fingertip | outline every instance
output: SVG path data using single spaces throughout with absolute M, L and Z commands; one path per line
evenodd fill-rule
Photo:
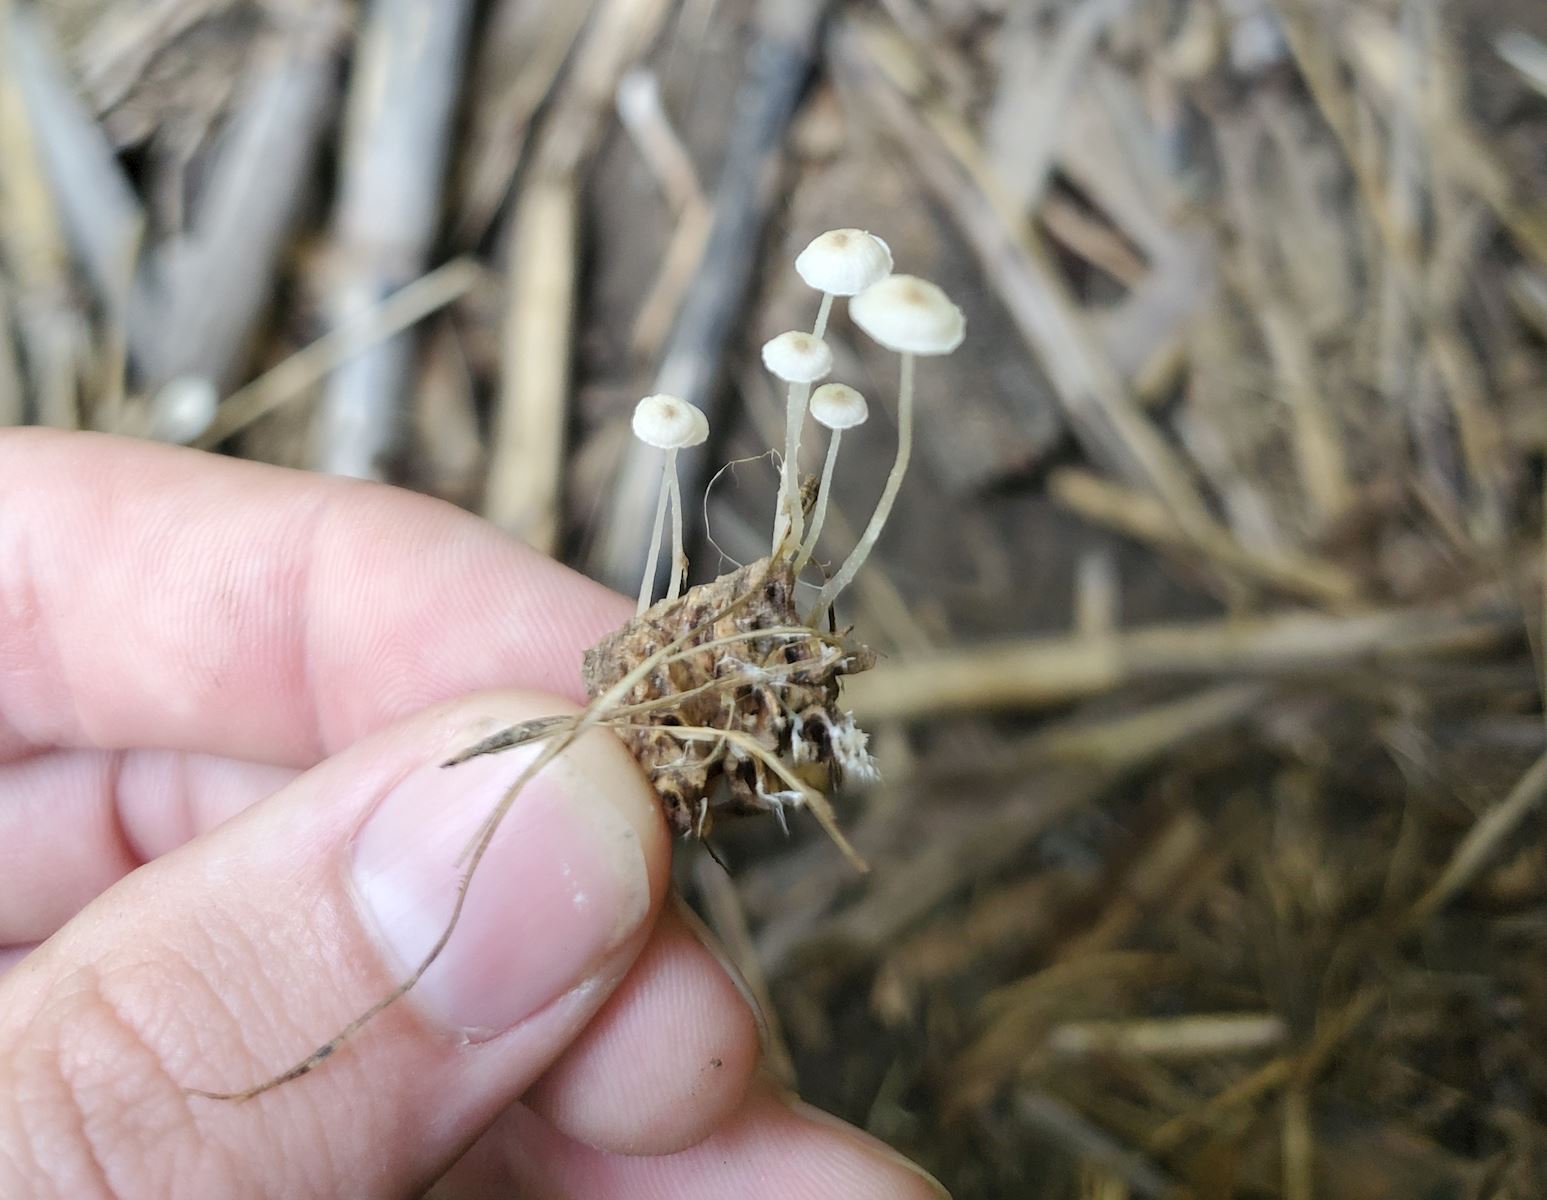
M 864 1178 L 870 1190 L 862 1194 L 890 1197 L 894 1200 L 952 1200 L 949 1192 L 941 1182 L 921 1166 L 868 1132 L 794 1096 L 777 1096 L 799 1124 L 795 1137 L 817 1138 L 823 1134 L 830 1138 L 834 1157 L 842 1159 Z M 770 1094 L 779 1095 L 771 1087 Z
M 606 1152 L 631 1155 L 669 1155 L 704 1141 L 741 1105 L 756 1069 L 761 1044 L 756 1019 L 735 983 L 674 910 L 667 909 L 628 978 L 589 1027 L 525 1097 L 528 1105 L 569 1137 Z
M 838 1195 L 848 1200 L 949 1200 L 947 1189 L 923 1169 L 862 1130 L 785 1096 L 773 1086 L 757 1083 L 723 1125 L 701 1143 L 672 1155 L 634 1156 L 609 1153 L 567 1136 L 524 1105 L 512 1106 L 448 1176 L 448 1195 L 475 1195 L 503 1189 L 526 1195 L 586 1196 L 589 1200 L 718 1200 L 729 1195 L 750 1200 L 827 1200 Z

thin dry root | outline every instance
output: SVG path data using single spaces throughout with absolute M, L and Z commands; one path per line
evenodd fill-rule
M 347 1041 L 378 1015 L 410 991 L 437 960 L 449 942 L 460 920 L 472 879 L 500 824 L 529 780 L 572 744 L 579 734 L 572 729 L 566 733 L 556 725 L 547 731 L 535 733 L 523 740 L 529 742 L 557 734 L 561 735 L 525 767 L 512 785 L 508 788 L 463 855 L 468 863 L 461 877 L 452 911 L 439 937 L 412 973 L 328 1040 L 292 1066 L 266 1080 L 243 1090 L 225 1092 L 191 1088 L 184 1088 L 186 1094 L 220 1101 L 246 1101 L 307 1074 L 329 1058 Z
M 533 719 L 501 730 L 485 738 L 481 741 L 459 752 L 441 764 L 443 768 L 453 767 L 476 757 L 497 753 L 531 743 L 558 731 L 575 719 L 566 715 Z

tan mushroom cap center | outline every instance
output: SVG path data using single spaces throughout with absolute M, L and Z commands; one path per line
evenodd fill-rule
M 658 449 L 668 450 L 685 448 L 699 444 L 707 438 L 708 428 L 707 419 L 700 410 L 678 397 L 665 394 L 657 394 L 643 398 L 636 406 L 631 423 L 634 434 L 644 443 Z
M 802 331 L 788 331 L 768 341 L 762 349 L 762 358 L 765 365 L 771 372 L 786 382 L 812 382 L 825 376 L 832 370 L 833 358 L 832 353 L 826 342 L 812 334 Z
M 856 427 L 868 419 L 868 406 L 862 395 L 856 390 L 844 384 L 826 384 L 816 390 L 810 399 L 810 411 L 813 418 L 828 429 L 838 431 Z
M 850 296 L 875 283 L 890 273 L 892 266 L 890 251 L 885 242 L 866 231 L 858 229 L 837 229 L 825 232 L 814 239 L 795 259 L 796 270 L 807 284 L 817 290 L 833 295 Z
M 937 355 L 951 353 L 960 343 L 965 333 L 965 321 L 961 312 L 937 285 L 914 276 L 892 275 L 860 293 L 851 303 L 851 314 L 856 323 L 873 339 L 887 348 L 902 353 Z

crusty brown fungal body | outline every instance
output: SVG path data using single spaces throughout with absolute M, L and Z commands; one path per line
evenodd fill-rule
M 649 672 L 619 701 L 619 708 L 636 714 L 610 725 L 635 754 L 662 799 L 671 826 L 680 833 L 705 836 L 716 813 L 782 812 L 802 799 L 739 739 L 713 739 L 704 730 L 744 734 L 808 786 L 824 793 L 847 772 L 863 776 L 874 771 L 862 734 L 839 705 L 839 679 L 873 666 L 874 654 L 866 647 L 806 627 L 796 611 L 793 557 L 785 553 L 774 559 L 766 558 L 690 590 L 677 600 L 663 600 L 598 643 L 584 657 L 582 678 L 594 699 L 678 638 L 684 645 Z

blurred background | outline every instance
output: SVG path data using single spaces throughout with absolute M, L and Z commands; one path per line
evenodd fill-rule
M 727 944 L 768 1010 L 773 1070 L 934 1169 L 958 1197 L 1485 1198 L 1547 1195 L 1547 731 L 1542 702 L 1543 457 L 1547 447 L 1547 8 L 1537 0 L 423 0 L 0 0 L 0 421 L 118 431 L 291 466 L 390 480 L 461 504 L 624 591 L 636 588 L 660 460 L 634 451 L 626 418 L 644 392 L 678 391 L 709 412 L 712 441 L 685 462 L 695 582 L 759 554 L 770 520 L 783 401 L 757 359 L 762 340 L 815 317 L 792 259 L 822 229 L 857 225 L 889 240 L 899 269 L 939 281 L 969 316 L 963 350 L 920 365 L 920 440 L 896 516 L 840 615 L 883 656 L 847 693 L 880 758 L 885 781 L 837 803 L 873 874 L 859 878 L 807 821 L 724 823 L 714 837 L 728 872 L 690 846 L 678 882 Z M 868 516 L 894 451 L 896 363 L 855 331 L 840 306 L 831 335 L 839 378 L 870 396 L 873 418 L 846 445 L 824 556 L 837 561 Z

